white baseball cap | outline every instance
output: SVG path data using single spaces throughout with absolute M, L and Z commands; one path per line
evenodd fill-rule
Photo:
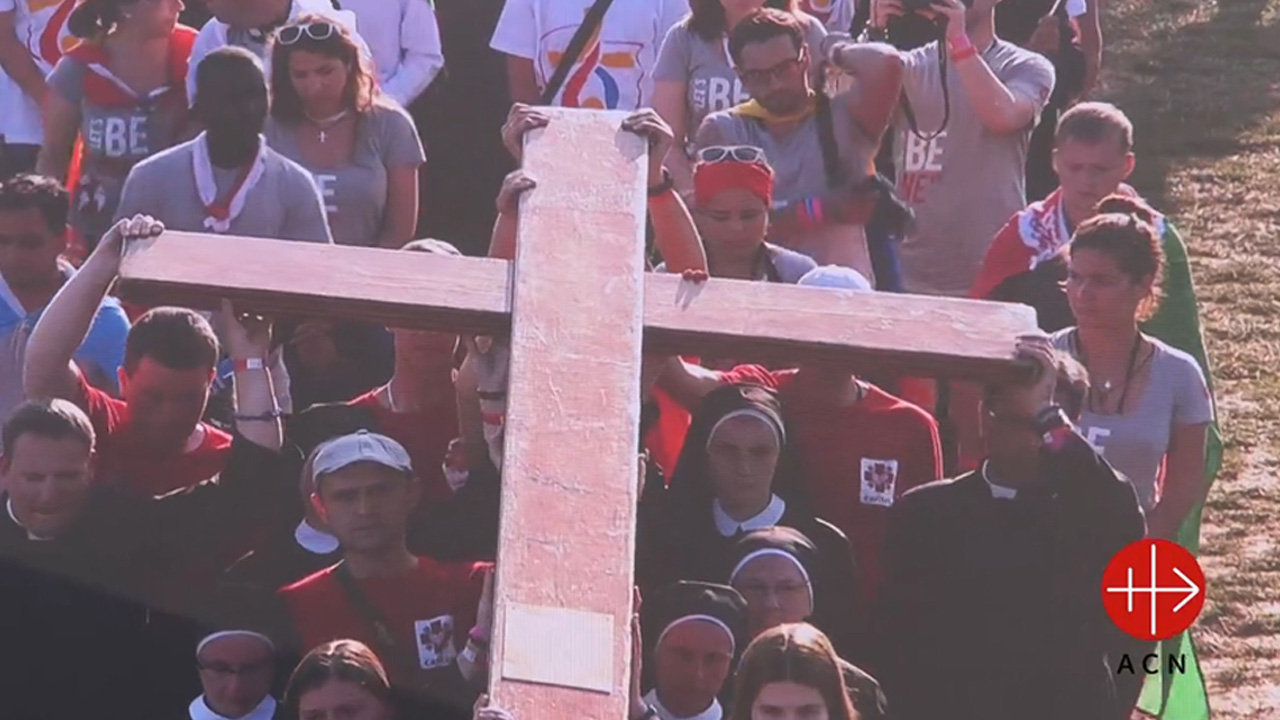
M 852 268 L 834 265 L 825 265 L 810 270 L 796 283 L 802 286 L 819 287 L 857 291 L 873 291 L 873 287 L 866 277 Z
M 359 462 L 372 462 L 389 468 L 407 473 L 412 473 L 411 459 L 402 445 L 386 436 L 361 430 L 358 432 L 338 437 L 324 443 L 317 452 L 312 463 L 312 473 L 315 478 L 325 474 L 334 472 Z

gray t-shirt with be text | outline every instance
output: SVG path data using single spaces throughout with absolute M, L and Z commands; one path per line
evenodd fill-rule
M 49 87 L 61 97 L 79 107 L 81 116 L 80 135 L 83 141 L 83 154 L 77 192 L 72 202 L 71 224 L 92 247 L 109 228 L 127 175 L 136 163 L 172 145 L 186 117 L 186 107 L 180 87 L 118 106 L 97 105 L 85 92 L 86 79 L 91 72 L 80 59 L 64 56 L 57 64 L 48 79 Z
M 654 72 L 654 80 L 658 82 L 682 82 L 687 84 L 686 97 L 686 122 L 687 134 L 692 137 L 708 114 L 728 109 L 751 100 L 728 56 L 726 38 L 722 36 L 708 42 L 690 28 L 689 18 L 670 28 L 662 45 Z M 811 59 L 819 54 L 827 31 L 817 19 L 803 13 L 798 13 L 805 30 L 806 40 Z M 814 82 L 820 77 L 819 63 L 812 62 Z
M 1211 423 L 1215 415 L 1206 380 L 1197 362 L 1188 354 L 1152 338 L 1147 338 L 1155 348 L 1150 359 L 1146 384 L 1139 396 L 1124 398 L 1124 413 L 1104 415 L 1085 410 L 1079 422 L 1080 431 L 1111 465 L 1131 480 L 1145 512 L 1150 512 L 1157 499 L 1157 483 L 1162 463 L 1168 452 L 1173 431 L 1179 426 Z M 1073 340 L 1074 328 L 1069 328 L 1052 335 L 1056 349 L 1074 354 L 1078 350 Z
M 310 174 L 294 162 L 267 147 L 265 171 L 248 193 L 244 208 L 232 221 L 226 235 L 333 243 L 319 191 Z M 202 233 L 208 232 L 204 224 L 207 214 L 195 181 L 193 140 L 160 153 L 137 165 L 126 180 L 116 218 L 142 213 L 153 216 L 171 230 Z M 219 200 L 226 201 L 232 193 L 239 178 L 238 170 L 213 167 Z
M 339 167 L 325 167 L 307 163 L 302 155 L 297 133 L 312 130 L 282 124 L 273 119 L 268 122 L 265 133 L 270 147 L 311 172 L 322 195 L 335 243 L 347 245 L 374 246 L 384 224 L 384 215 L 388 194 L 388 169 L 395 167 L 419 167 L 425 160 L 424 150 L 413 122 L 404 110 L 390 105 L 377 105 L 358 119 L 354 151 L 350 162 Z
M 950 116 L 945 130 L 927 141 L 912 133 L 905 113 L 899 110 L 892 127 L 898 195 L 916 211 L 916 228 L 900 246 L 902 270 L 908 293 L 966 297 L 975 281 L 989 245 L 1006 220 L 1025 206 L 1025 165 L 1029 141 L 1035 122 L 1012 134 L 998 134 L 983 126 L 954 68 L 949 65 L 946 79 L 950 98 Z M 1054 87 L 1054 69 L 1045 57 L 999 40 L 980 57 L 1015 97 L 1033 99 L 1040 113 Z M 928 139 L 941 126 L 945 111 L 936 42 L 904 54 L 904 92 L 917 119 L 919 133 Z

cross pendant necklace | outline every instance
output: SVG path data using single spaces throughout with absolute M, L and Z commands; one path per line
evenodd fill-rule
M 343 120 L 348 114 L 349 110 L 344 110 L 336 114 L 327 118 L 316 118 L 308 114 L 306 116 L 308 121 L 318 129 L 318 139 L 323 145 L 327 140 L 327 131 Z

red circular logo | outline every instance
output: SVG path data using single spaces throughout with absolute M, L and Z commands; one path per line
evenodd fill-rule
M 1131 543 L 1114 556 L 1104 572 L 1102 582 L 1102 597 L 1105 609 L 1113 622 L 1122 630 L 1135 638 L 1151 641 L 1165 640 L 1177 636 L 1191 626 L 1202 610 L 1205 599 L 1205 581 L 1203 572 L 1194 556 L 1180 545 L 1163 539 L 1147 539 Z

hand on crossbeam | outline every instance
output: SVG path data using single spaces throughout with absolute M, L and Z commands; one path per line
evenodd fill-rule
M 519 200 L 524 193 L 536 187 L 536 181 L 531 178 L 521 169 L 516 169 L 505 177 L 496 200 L 496 205 L 499 215 L 518 216 Z
M 492 705 L 487 695 L 481 695 L 478 700 L 474 708 L 473 720 L 516 720 L 510 712 Z
M 270 353 L 271 347 L 271 322 L 260 316 L 236 312 L 229 300 L 223 299 L 221 303 L 221 312 L 217 314 L 216 319 L 219 323 L 219 335 L 225 340 L 227 355 L 236 360 L 259 359 L 265 361 Z
M 535 107 L 522 103 L 516 103 L 511 108 L 501 131 L 502 140 L 505 147 L 518 164 L 522 162 L 524 135 L 531 130 L 546 126 L 550 120 L 549 115 Z
M 649 160 L 648 183 L 651 187 L 663 182 L 663 169 L 667 155 L 674 144 L 674 132 L 667 122 L 652 108 L 646 108 L 637 111 L 623 121 L 622 129 L 639 135 L 649 142 Z
M 165 228 L 163 223 L 148 215 L 137 214 L 130 218 L 123 218 L 114 224 L 101 239 L 92 255 L 109 258 L 118 264 L 128 241 L 154 237 L 164 232 Z

